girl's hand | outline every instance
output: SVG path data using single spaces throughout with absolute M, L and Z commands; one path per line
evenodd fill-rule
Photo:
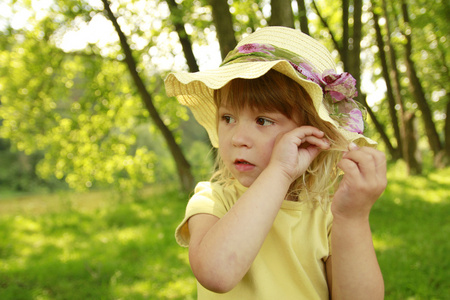
M 358 148 L 355 144 L 351 144 L 349 152 L 345 153 L 342 159 L 337 165 L 344 173 L 343 178 L 334 196 L 331 209 L 334 217 L 342 217 L 348 219 L 368 219 L 370 211 L 373 205 L 383 192 L 387 186 L 386 169 L 386 159 L 384 153 L 369 147 Z
M 301 126 L 277 137 L 272 153 L 269 165 L 270 167 L 281 168 L 282 173 L 283 173 L 291 183 L 303 174 L 314 159 L 322 149 L 328 149 L 330 146 L 328 142 L 324 137 L 324 133 L 315 127 L 309 126 Z

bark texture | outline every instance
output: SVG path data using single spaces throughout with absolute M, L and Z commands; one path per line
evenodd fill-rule
M 195 72 L 200 71 L 192 49 L 192 44 L 188 35 L 186 32 L 182 18 L 182 11 L 178 7 L 175 0 L 167 0 L 168 5 L 171 13 L 171 17 L 179 38 L 190 72 Z
M 271 0 L 271 17 L 268 25 L 275 26 L 283 26 L 293 28 L 295 28 L 294 23 L 294 19 L 292 7 L 291 0 Z
M 217 36 L 220 46 L 221 55 L 222 59 L 232 50 L 233 50 L 237 43 L 236 41 L 235 34 L 233 27 L 233 21 L 232 16 L 230 12 L 229 7 L 227 0 L 208 0 L 212 8 L 213 20 L 216 28 L 216 32 Z
M 304 0 L 297 0 L 298 8 L 298 16 L 300 24 L 300 28 L 302 32 L 308 35 L 310 35 L 308 24 L 307 12 L 305 2 Z
M 396 107 L 396 103 L 390 78 L 389 77 L 389 72 L 387 60 L 385 52 L 385 47 L 380 27 L 378 23 L 380 17 L 373 11 L 374 25 L 376 33 L 376 37 L 378 48 L 378 52 L 382 68 L 382 74 L 386 84 L 387 92 L 387 98 L 389 106 L 389 112 L 392 124 L 393 124 L 394 133 L 397 143 L 397 147 L 393 153 L 391 153 L 391 157 L 395 160 L 401 158 L 403 150 L 402 141 Z
M 424 128 L 429 142 L 430 148 L 434 154 L 435 159 L 443 148 L 433 120 L 431 110 L 427 102 L 421 82 L 417 74 L 415 65 L 412 56 L 412 35 L 411 28 L 409 25 L 409 18 L 406 1 L 402 0 L 402 13 L 406 28 L 404 34 L 406 38 L 405 51 L 405 58 L 407 70 L 407 75 L 410 81 L 409 86 L 411 92 L 421 112 Z

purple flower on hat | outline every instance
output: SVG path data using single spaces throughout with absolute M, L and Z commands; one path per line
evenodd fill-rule
M 253 43 L 249 44 L 246 44 L 239 47 L 236 49 L 240 52 L 238 53 L 242 53 L 249 54 L 247 53 L 261 52 L 270 55 L 272 55 L 273 54 L 268 51 L 275 51 L 275 49 L 273 46 L 266 44 Z
M 314 72 L 313 68 L 307 63 L 301 63 L 297 65 L 291 62 L 290 62 L 293 67 L 300 73 L 305 76 L 308 80 L 312 81 L 321 86 L 325 85 L 326 84 L 318 73 Z
M 352 98 L 357 96 L 356 81 L 349 73 L 336 74 L 333 70 L 327 70 L 322 74 L 315 71 L 311 65 L 305 62 L 299 63 L 298 65 L 290 61 L 290 63 L 296 71 L 303 75 L 307 79 L 317 84 L 322 88 L 324 95 L 324 101 L 328 102 L 331 106 L 327 106 L 330 112 L 330 116 L 338 122 L 346 130 L 362 134 L 364 129 L 363 112 L 358 108 L 358 104 Z
M 346 124 L 347 125 L 343 128 L 349 131 L 359 133 L 357 134 L 362 134 L 364 129 L 364 124 L 362 112 L 359 109 L 355 108 L 348 113 L 348 118 Z
M 352 75 L 346 72 L 340 74 L 336 74 L 331 70 L 326 70 L 322 78 L 325 83 L 324 92 L 329 94 L 333 98 L 333 102 L 340 101 L 346 99 L 351 99 L 357 96 L 356 84 L 356 80 L 352 76 Z

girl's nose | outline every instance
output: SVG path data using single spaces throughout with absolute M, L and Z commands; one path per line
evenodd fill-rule
M 232 142 L 233 146 L 238 147 L 245 147 L 249 148 L 252 147 L 253 142 L 252 141 L 251 127 L 240 124 L 236 125 L 236 126 L 232 136 Z

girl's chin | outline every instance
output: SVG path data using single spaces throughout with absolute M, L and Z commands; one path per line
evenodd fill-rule
M 238 178 L 238 182 L 243 186 L 247 188 L 248 188 L 252 185 L 255 180 L 256 179 L 250 178 Z

